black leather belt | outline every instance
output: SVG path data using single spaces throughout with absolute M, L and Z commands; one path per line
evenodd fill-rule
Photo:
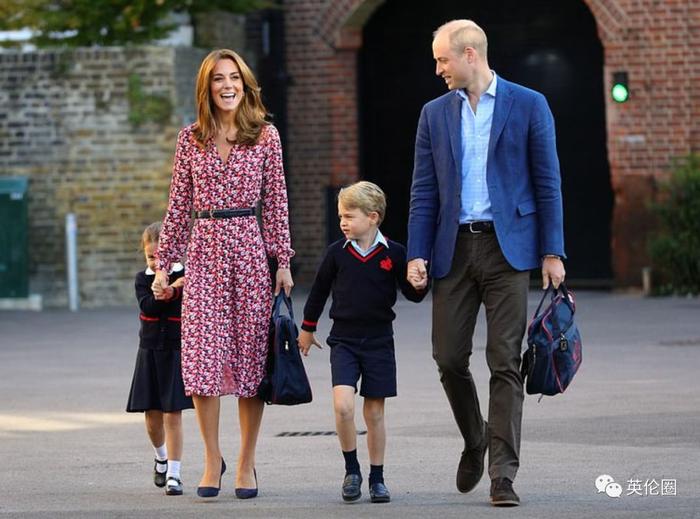
M 194 212 L 195 218 L 206 218 L 223 219 L 236 217 L 251 216 L 255 215 L 255 208 L 241 208 L 239 209 L 220 209 L 197 211 Z
M 474 234 L 487 233 L 491 233 L 495 232 L 493 221 L 476 221 L 459 225 L 459 232 L 464 232 Z

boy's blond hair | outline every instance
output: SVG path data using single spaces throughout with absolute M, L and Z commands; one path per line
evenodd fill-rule
M 360 181 L 341 189 L 338 195 L 338 202 L 348 209 L 358 209 L 367 215 L 371 212 L 377 212 L 379 216 L 378 224 L 381 224 L 385 216 L 386 210 L 386 196 L 380 187 L 373 183 L 368 181 Z

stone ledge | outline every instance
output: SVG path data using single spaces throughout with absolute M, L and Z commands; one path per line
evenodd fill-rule
M 0 310 L 25 310 L 42 311 L 42 296 L 37 293 L 25 298 L 0 298 Z

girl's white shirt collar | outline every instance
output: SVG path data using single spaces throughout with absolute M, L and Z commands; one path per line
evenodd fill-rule
M 179 272 L 183 270 L 184 266 L 180 263 L 173 263 L 171 271 L 168 273 L 171 274 L 174 272 Z M 153 275 L 156 273 L 149 267 L 147 267 L 145 271 L 146 276 L 147 275 Z

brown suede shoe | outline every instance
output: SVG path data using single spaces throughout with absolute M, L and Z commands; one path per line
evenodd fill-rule
M 463 493 L 471 492 L 481 479 L 484 469 L 484 460 L 488 444 L 488 431 L 487 424 L 485 421 L 481 442 L 477 447 L 470 449 L 465 449 L 462 453 L 458 467 L 456 478 L 456 485 L 458 490 Z
M 492 480 L 490 492 L 491 503 L 493 506 L 504 507 L 508 507 L 519 506 L 520 502 L 520 499 L 513 489 L 512 482 L 507 478 L 497 478 Z

